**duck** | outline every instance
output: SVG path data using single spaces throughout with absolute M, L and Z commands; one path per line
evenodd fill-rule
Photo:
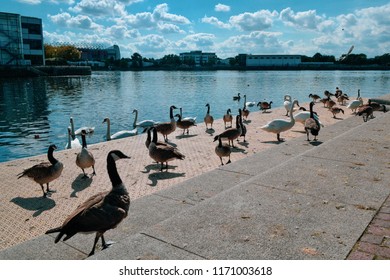
M 243 107 L 241 116 L 246 120 L 247 120 L 247 118 L 249 115 L 250 111 L 247 109 L 246 104 L 247 103 L 246 100 L 246 95 L 244 95 L 244 105 Z
M 257 106 L 258 106 L 261 111 L 262 109 L 262 113 L 266 113 L 266 110 L 272 109 L 271 108 L 273 102 L 272 101 L 268 102 L 264 101 L 259 101 L 261 102 L 258 102 Z
M 95 128 L 96 127 L 89 127 L 87 126 L 81 127 L 76 130 L 75 131 L 74 121 L 73 117 L 70 117 L 70 126 L 72 139 L 75 139 L 76 134 L 77 135 L 81 135 L 83 129 L 87 134 L 92 134 L 94 132 Z
M 183 129 L 183 136 L 185 132 L 185 130 L 187 130 L 187 134 L 189 134 L 189 128 L 193 126 L 196 126 L 195 122 L 192 120 L 182 120 L 181 115 L 179 114 L 174 115 L 178 118 L 176 122 L 177 127 L 180 127 L 178 128 Z
M 207 109 L 206 116 L 205 114 L 204 121 L 206 125 L 206 130 L 208 130 L 208 126 L 210 123 L 211 129 L 214 121 L 214 119 L 212 115 L 210 115 L 210 105 L 208 102 L 206 105 Z
M 259 128 L 267 132 L 274 133 L 277 135 L 277 139 L 279 142 L 283 140 L 280 137 L 280 133 L 286 131 L 290 129 L 294 126 L 295 122 L 295 120 L 292 113 L 293 111 L 294 106 L 297 105 L 299 106 L 298 100 L 293 100 L 292 105 L 291 107 L 290 105 L 290 120 L 280 119 L 276 119 L 272 120 L 265 125 Z
M 367 121 L 370 116 L 371 119 L 375 117 L 373 115 L 373 111 L 374 111 L 372 107 L 367 105 L 362 105 L 364 106 L 360 106 L 357 110 L 358 110 L 357 115 L 363 117 L 364 122 L 368 122 Z
M 196 123 L 196 118 L 198 117 L 183 117 L 182 112 L 182 108 L 179 108 L 180 112 L 181 119 L 184 120 L 189 120 L 195 123 Z
M 82 141 L 82 147 L 81 151 L 77 154 L 76 159 L 76 165 L 80 168 L 82 169 L 84 175 L 83 178 L 89 178 L 86 174 L 84 169 L 92 167 L 93 171 L 92 176 L 96 174 L 94 164 L 95 166 L 95 159 L 92 153 L 92 152 L 87 149 L 86 137 L 86 133 L 87 134 L 85 130 L 82 130 L 82 135 L 81 133 Z
M 47 197 L 47 194 L 55 191 L 49 189 L 49 183 L 60 177 L 62 173 L 63 169 L 63 163 L 56 159 L 53 154 L 54 151 L 57 150 L 57 146 L 55 144 L 51 144 L 48 148 L 47 155 L 49 162 L 42 162 L 31 167 L 16 175 L 18 180 L 23 177 L 26 177 L 34 181 L 40 185 L 43 193 L 43 197 Z M 46 184 L 46 192 L 44 188 L 44 184 Z
M 235 96 L 233 96 L 233 100 L 240 101 L 241 95 L 240 97 L 240 93 L 239 93 Z
M 317 141 L 317 137 L 319 133 L 321 127 L 318 121 L 314 118 L 313 107 L 315 103 L 313 101 L 311 102 L 310 103 L 310 116 L 305 122 L 305 129 L 307 136 L 307 141 L 310 141 L 309 136 L 309 134 L 312 134 L 314 137 L 314 141 Z
M 68 141 L 66 145 L 65 144 L 65 149 L 70 149 L 81 148 L 82 146 L 78 138 L 76 136 L 73 140 L 71 134 L 72 136 L 71 128 L 68 127 Z
M 344 110 L 338 107 L 331 107 L 333 108 L 329 108 L 329 109 L 333 115 L 333 118 L 336 118 L 336 115 L 340 113 L 344 114 Z
M 139 127 L 144 128 L 150 127 L 157 124 L 159 123 L 153 120 L 143 120 L 139 122 L 137 122 L 138 118 L 138 110 L 134 108 L 132 113 L 136 115 L 135 116 L 133 124 L 133 128 Z
M 135 136 L 136 134 L 137 136 L 138 132 L 137 128 L 135 128 L 132 130 L 125 130 L 119 131 L 111 135 L 110 124 L 110 118 L 106 117 L 105 119 L 104 117 L 103 123 L 107 123 L 107 128 L 106 137 L 107 141 L 118 139 Z
M 156 130 L 158 132 L 162 134 L 165 141 L 166 142 L 168 142 L 168 135 L 172 133 L 176 130 L 176 120 L 174 119 L 173 112 L 174 109 L 177 109 L 177 107 L 173 105 L 171 105 L 169 110 L 169 114 L 170 122 L 164 122 L 153 126 Z
M 218 144 L 215 148 L 215 152 L 220 159 L 221 163 L 221 165 L 224 165 L 222 157 L 227 157 L 229 158 L 227 162 L 225 163 L 227 164 L 231 163 L 230 154 L 231 156 L 231 149 L 229 145 L 225 143 L 222 143 L 221 137 L 222 136 L 218 135 L 214 137 L 214 142 L 218 140 Z
M 240 115 L 237 115 L 236 118 L 236 127 L 234 128 L 229 128 L 220 134 L 218 135 L 222 138 L 220 139 L 227 139 L 229 144 L 231 147 L 235 147 L 233 141 L 242 135 L 242 131 L 240 123 Z
M 316 101 L 321 99 L 321 97 L 319 95 L 310 93 L 308 96 L 310 99 L 311 97 L 313 101 L 316 102 Z
M 151 143 L 149 145 L 149 156 L 154 160 L 159 163 L 161 163 L 161 166 L 160 171 L 163 171 L 164 168 L 168 171 L 168 162 L 176 159 L 183 160 L 184 160 L 185 156 L 175 147 L 169 145 L 165 146 L 156 144 L 158 143 L 158 139 L 157 132 L 156 128 L 152 128 L 153 136 Z M 164 167 L 164 163 L 166 163 L 166 166 Z
M 246 126 L 243 123 L 242 115 L 243 111 L 242 113 L 241 109 L 239 109 L 239 116 L 240 116 L 239 120 L 241 129 L 241 133 L 240 137 L 244 137 L 244 141 L 242 142 L 246 142 L 245 135 L 246 137 L 247 130 Z M 238 142 L 238 139 L 237 140 Z
M 97 242 L 101 239 L 103 249 L 107 248 L 111 245 L 104 240 L 104 233 L 109 230 L 116 228 L 120 224 L 123 219 L 127 217 L 130 205 L 130 196 L 118 173 L 116 165 L 116 161 L 120 159 L 129 159 L 129 157 L 119 150 L 111 150 L 107 156 L 107 171 L 112 185 L 111 190 L 98 193 L 92 196 L 76 208 L 65 220 L 61 226 L 47 230 L 45 234 L 58 233 L 54 241 L 56 244 L 63 238 L 64 242 L 78 233 L 96 233 L 92 249 L 88 256 L 94 255 Z

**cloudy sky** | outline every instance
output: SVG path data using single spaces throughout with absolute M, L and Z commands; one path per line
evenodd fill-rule
M 338 57 L 354 45 L 354 53 L 365 53 L 369 58 L 390 52 L 390 1 L 378 0 L 313 0 L 307 1 L 289 0 L 106 0 L 1 0 L 0 11 L 21 14 L 27 16 L 40 17 L 43 21 L 45 43 L 58 42 L 97 43 L 106 46 L 116 44 L 120 46 L 122 57 L 130 57 L 135 51 L 148 58 L 160 58 L 167 54 L 174 54 L 194 50 L 199 50 L 216 53 L 219 58 L 233 57 L 239 53 L 264 54 L 298 54 L 312 56 L 318 52 L 324 55 L 333 55 Z

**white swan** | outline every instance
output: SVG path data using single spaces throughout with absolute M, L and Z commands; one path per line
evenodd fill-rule
M 182 108 L 179 108 L 180 112 L 180 116 L 182 121 L 189 120 L 187 121 L 191 121 L 195 123 L 196 122 L 196 118 L 198 117 L 184 117 L 183 119 L 182 112 Z
M 76 135 L 81 135 L 81 134 L 83 130 L 88 134 L 93 133 L 95 129 L 95 127 L 88 127 L 86 126 L 79 128 L 76 130 L 75 129 L 73 117 L 70 117 L 70 123 L 71 135 L 74 140 Z
M 138 115 L 138 111 L 139 110 L 135 109 L 133 111 L 133 115 L 135 112 L 135 117 L 133 125 L 133 128 L 139 127 L 146 128 L 150 127 L 156 124 L 158 124 L 158 122 L 156 122 L 153 120 L 145 120 L 138 122 L 137 123 Z
M 361 97 L 360 96 L 360 89 L 358 89 L 358 94 L 356 100 L 352 100 L 347 106 L 347 108 L 351 109 L 356 115 L 357 112 L 356 111 L 362 104 L 363 106 L 363 101 Z
M 269 122 L 265 125 L 261 127 L 260 128 L 267 132 L 276 133 L 277 135 L 277 139 L 278 141 L 282 141 L 280 138 L 280 133 L 286 131 L 290 129 L 294 126 L 295 122 L 295 120 L 292 113 L 293 111 L 293 107 L 298 104 L 298 100 L 294 100 L 291 107 L 290 108 L 290 120 L 280 119 L 275 119 Z
M 294 107 L 293 103 L 291 101 L 291 96 L 289 95 L 285 95 L 284 98 L 284 102 L 283 104 L 286 110 L 286 115 L 287 117 L 289 113 L 291 108 L 293 108 L 293 112 L 295 110 Z M 298 100 L 296 104 L 299 106 L 299 103 Z
M 107 116 L 103 121 L 103 123 L 107 122 L 107 130 L 106 135 L 107 141 L 128 137 L 134 136 L 138 134 L 137 128 L 136 128 L 132 130 L 123 130 L 115 133 L 111 135 L 110 130 L 110 120 Z
M 78 138 L 74 137 L 76 138 L 72 139 L 72 133 L 71 128 L 68 127 L 68 141 L 65 147 L 65 149 L 71 149 L 78 148 L 82 148 L 82 146 Z

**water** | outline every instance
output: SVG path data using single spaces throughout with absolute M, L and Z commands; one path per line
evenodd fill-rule
M 212 115 L 216 118 L 221 118 L 228 108 L 232 109 L 233 115 L 237 113 L 238 108 L 243 106 L 243 97 L 238 103 L 231 98 L 239 92 L 247 95 L 247 101 L 273 100 L 273 108 L 282 106 L 284 94 L 288 94 L 303 102 L 310 101 L 308 94 L 313 93 L 323 96 L 324 89 L 334 92 L 337 86 L 354 98 L 360 88 L 362 97 L 375 97 L 390 93 L 390 74 L 385 71 L 202 71 L 196 72 L 188 71 L 146 71 L 142 72 L 94 72 L 91 76 L 75 77 L 51 77 L 24 79 L 0 79 L 0 162 L 46 153 L 49 144 L 54 143 L 61 149 L 65 148 L 70 117 L 74 117 L 75 127 L 88 126 L 95 127 L 95 133 L 86 140 L 90 144 L 105 141 L 106 127 L 102 122 L 105 117 L 111 117 L 111 133 L 126 129 L 131 129 L 134 119 L 133 108 L 139 109 L 138 121 L 149 119 L 157 121 L 169 121 L 169 108 L 171 104 L 183 108 L 183 116 L 196 116 L 201 123 L 206 112 L 206 103 L 210 103 Z M 253 106 L 250 110 L 259 110 Z

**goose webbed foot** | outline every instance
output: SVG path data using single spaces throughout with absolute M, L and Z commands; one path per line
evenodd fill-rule
M 230 158 L 227 163 L 226 164 L 232 163 L 231 162 Z

